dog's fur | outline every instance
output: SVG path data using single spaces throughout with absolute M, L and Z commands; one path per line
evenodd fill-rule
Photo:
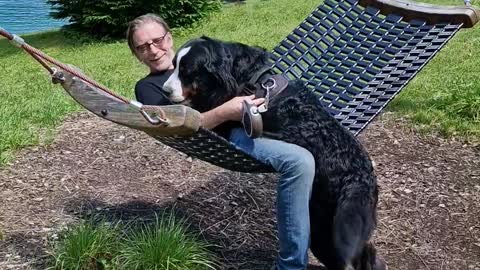
M 299 81 L 291 81 L 286 89 L 269 102 L 269 110 L 262 114 L 264 122 L 264 130 L 275 138 L 302 146 L 310 151 L 314 156 L 316 169 L 312 195 L 310 202 L 311 244 L 311 252 L 330 270 L 341 270 L 350 269 L 373 270 L 382 269 L 386 267 L 381 260 L 377 258 L 375 249 L 369 241 L 376 226 L 376 212 L 378 193 L 377 183 L 372 164 L 367 153 L 357 139 L 326 111 L 322 107 L 316 96 Z M 244 87 L 255 87 L 248 82 L 256 72 L 269 65 L 267 52 L 263 49 L 238 43 L 229 43 L 204 37 L 189 42 L 182 47 L 174 60 L 175 72 L 166 83 L 165 87 L 170 89 L 170 93 L 182 94 L 191 102 L 191 106 L 201 112 L 207 111 L 236 96 L 240 96 Z M 173 89 L 172 85 L 179 85 L 180 81 L 182 89 Z

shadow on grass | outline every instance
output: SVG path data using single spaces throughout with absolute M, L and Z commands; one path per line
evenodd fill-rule
M 276 177 L 272 174 L 251 174 L 231 172 L 220 172 L 212 177 L 207 183 L 196 188 L 187 194 L 173 201 L 168 201 L 157 203 L 141 200 L 130 200 L 123 203 L 113 204 L 105 200 L 86 197 L 69 198 L 63 203 L 65 211 L 71 215 L 84 220 L 90 220 L 95 219 L 114 222 L 132 222 L 133 226 L 148 223 L 153 221 L 164 212 L 168 213 L 173 210 L 176 217 L 185 219 L 189 225 L 188 231 L 199 236 L 210 245 L 210 250 L 220 259 L 221 269 L 235 270 L 239 269 L 254 270 L 261 270 L 270 269 L 277 253 L 277 244 L 275 214 Z M 46 258 L 37 265 L 46 264 Z M 26 258 L 31 258 L 32 255 L 25 254 Z M 38 254 L 43 258 L 45 254 Z M 310 267 L 307 269 L 320 269 Z M 25 244 L 29 241 L 27 237 Z
M 211 247 L 212 252 L 220 258 L 224 269 L 237 269 L 262 270 L 270 268 L 276 255 L 276 235 L 273 200 L 275 179 L 270 176 L 257 177 L 253 175 L 228 172 L 220 174 L 205 186 L 196 189 L 173 202 L 155 203 L 135 200 L 120 204 L 109 204 L 104 201 L 86 198 L 67 201 L 66 211 L 82 219 L 90 219 L 94 218 L 115 222 L 120 221 L 147 223 L 153 221 L 164 212 L 174 211 L 176 217 L 185 219 L 189 225 L 189 231 L 196 235 L 200 235 Z

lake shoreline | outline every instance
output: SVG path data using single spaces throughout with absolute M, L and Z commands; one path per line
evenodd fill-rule
M 0 27 L 13 34 L 21 35 L 34 34 L 45 31 L 58 30 L 64 25 L 68 23 L 68 20 L 55 20 L 49 16 L 52 7 L 43 0 L 18 0 L 14 1 L 8 0 L 0 0 Z

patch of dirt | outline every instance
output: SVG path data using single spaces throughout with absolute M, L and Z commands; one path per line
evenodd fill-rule
M 95 214 L 114 219 L 151 218 L 159 211 L 173 207 L 191 222 L 195 231 L 199 232 L 213 247 L 214 251 L 223 258 L 225 269 L 268 269 L 274 259 L 277 242 L 275 228 L 274 208 L 276 174 L 252 174 L 231 172 L 198 160 L 193 160 L 141 133 L 107 122 L 85 112 L 69 117 L 58 131 L 57 139 L 52 145 L 28 148 L 19 152 L 15 162 L 0 169 L 0 237 L 0 269 L 44 269 L 48 253 L 48 241 L 58 230 L 79 219 Z M 387 115 L 372 123 L 360 137 L 374 161 L 381 189 L 377 232 L 375 236 L 377 247 L 391 269 L 459 269 L 480 270 L 480 148 L 435 136 L 422 136 L 407 128 L 406 124 Z

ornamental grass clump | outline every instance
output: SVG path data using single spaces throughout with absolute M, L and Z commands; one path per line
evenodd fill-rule
M 60 236 L 54 244 L 52 253 L 53 261 L 50 269 L 88 270 L 93 269 L 112 269 L 115 257 L 117 253 L 119 231 L 119 226 L 104 222 L 83 221 L 79 224 L 67 229 L 60 233 Z
M 166 270 L 193 270 L 216 269 L 217 264 L 214 255 L 209 252 L 206 244 L 200 241 L 193 235 L 187 231 L 187 225 L 184 219 L 176 219 L 172 213 L 158 217 L 150 224 L 143 224 L 138 227 L 131 229 L 121 243 L 120 253 L 118 257 L 118 264 L 125 269 L 143 269 Z

